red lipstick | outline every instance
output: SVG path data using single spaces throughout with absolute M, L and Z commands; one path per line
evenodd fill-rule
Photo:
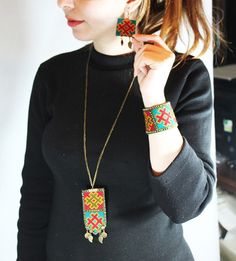
M 70 27 L 74 27 L 84 22 L 84 21 L 69 19 L 68 19 L 67 23 Z

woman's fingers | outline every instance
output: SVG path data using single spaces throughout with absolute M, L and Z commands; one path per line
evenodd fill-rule
M 133 37 L 133 39 L 136 39 L 136 41 L 147 42 L 153 43 L 155 45 L 159 45 L 166 49 L 170 51 L 169 47 L 166 44 L 162 39 L 161 37 L 155 34 L 150 34 L 152 35 L 146 34 L 134 34 Z
M 137 53 L 144 45 L 145 44 L 141 41 L 136 40 L 133 36 L 132 38 L 133 50 Z
M 172 66 L 175 59 L 175 55 L 169 48 L 161 38 L 157 35 L 134 34 L 132 37 L 133 41 L 133 48 L 136 53 L 134 61 L 134 77 L 138 76 L 139 83 L 142 83 L 144 79 L 146 85 L 151 87 L 158 77 L 163 77 L 164 81 L 166 77 L 166 72 L 168 73 Z
M 163 50 L 163 48 L 159 46 L 155 46 L 147 44 L 148 45 L 144 45 L 141 49 L 139 49 L 135 56 L 134 65 L 134 74 L 136 77 L 138 70 L 139 70 L 146 74 L 150 69 L 156 69 L 159 65 L 159 63 L 163 61 L 167 57 L 166 50 Z

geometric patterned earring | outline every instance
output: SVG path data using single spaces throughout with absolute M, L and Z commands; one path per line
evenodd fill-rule
M 135 35 L 136 20 L 130 20 L 129 17 L 129 7 L 127 7 L 127 8 L 124 13 L 125 13 L 125 18 L 118 18 L 116 29 L 116 36 L 120 36 L 121 38 L 121 44 L 123 47 L 123 36 L 129 37 L 128 47 L 131 49 L 132 49 L 132 43 L 130 39 L 130 38 L 134 33 Z M 128 13 L 126 16 L 126 12 Z

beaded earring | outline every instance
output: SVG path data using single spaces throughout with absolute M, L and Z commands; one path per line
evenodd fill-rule
M 130 39 L 130 38 L 134 33 L 135 35 L 136 24 L 136 20 L 130 20 L 129 17 L 129 7 L 127 7 L 125 11 L 125 18 L 118 18 L 116 29 L 116 36 L 120 36 L 121 38 L 121 44 L 123 47 L 123 36 L 129 37 L 128 47 L 131 49 L 132 49 L 132 43 Z

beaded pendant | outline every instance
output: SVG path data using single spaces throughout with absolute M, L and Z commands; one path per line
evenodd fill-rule
M 93 240 L 93 235 L 99 235 L 98 237 L 98 241 L 103 244 L 103 239 L 107 237 L 107 232 L 106 234 L 105 230 L 107 223 L 106 213 L 105 198 L 105 192 L 104 188 L 93 188 L 95 189 L 82 190 L 83 213 L 84 223 L 86 231 L 85 236 L 86 240 L 87 238 L 92 244 Z
M 135 35 L 136 21 L 137 20 L 131 20 L 128 18 L 118 18 L 116 29 L 116 36 L 121 36 L 121 45 L 123 45 L 123 41 L 122 36 L 126 36 L 129 37 L 129 41 L 128 44 L 129 48 L 132 48 L 132 43 L 130 39 L 130 38 L 134 33 Z

